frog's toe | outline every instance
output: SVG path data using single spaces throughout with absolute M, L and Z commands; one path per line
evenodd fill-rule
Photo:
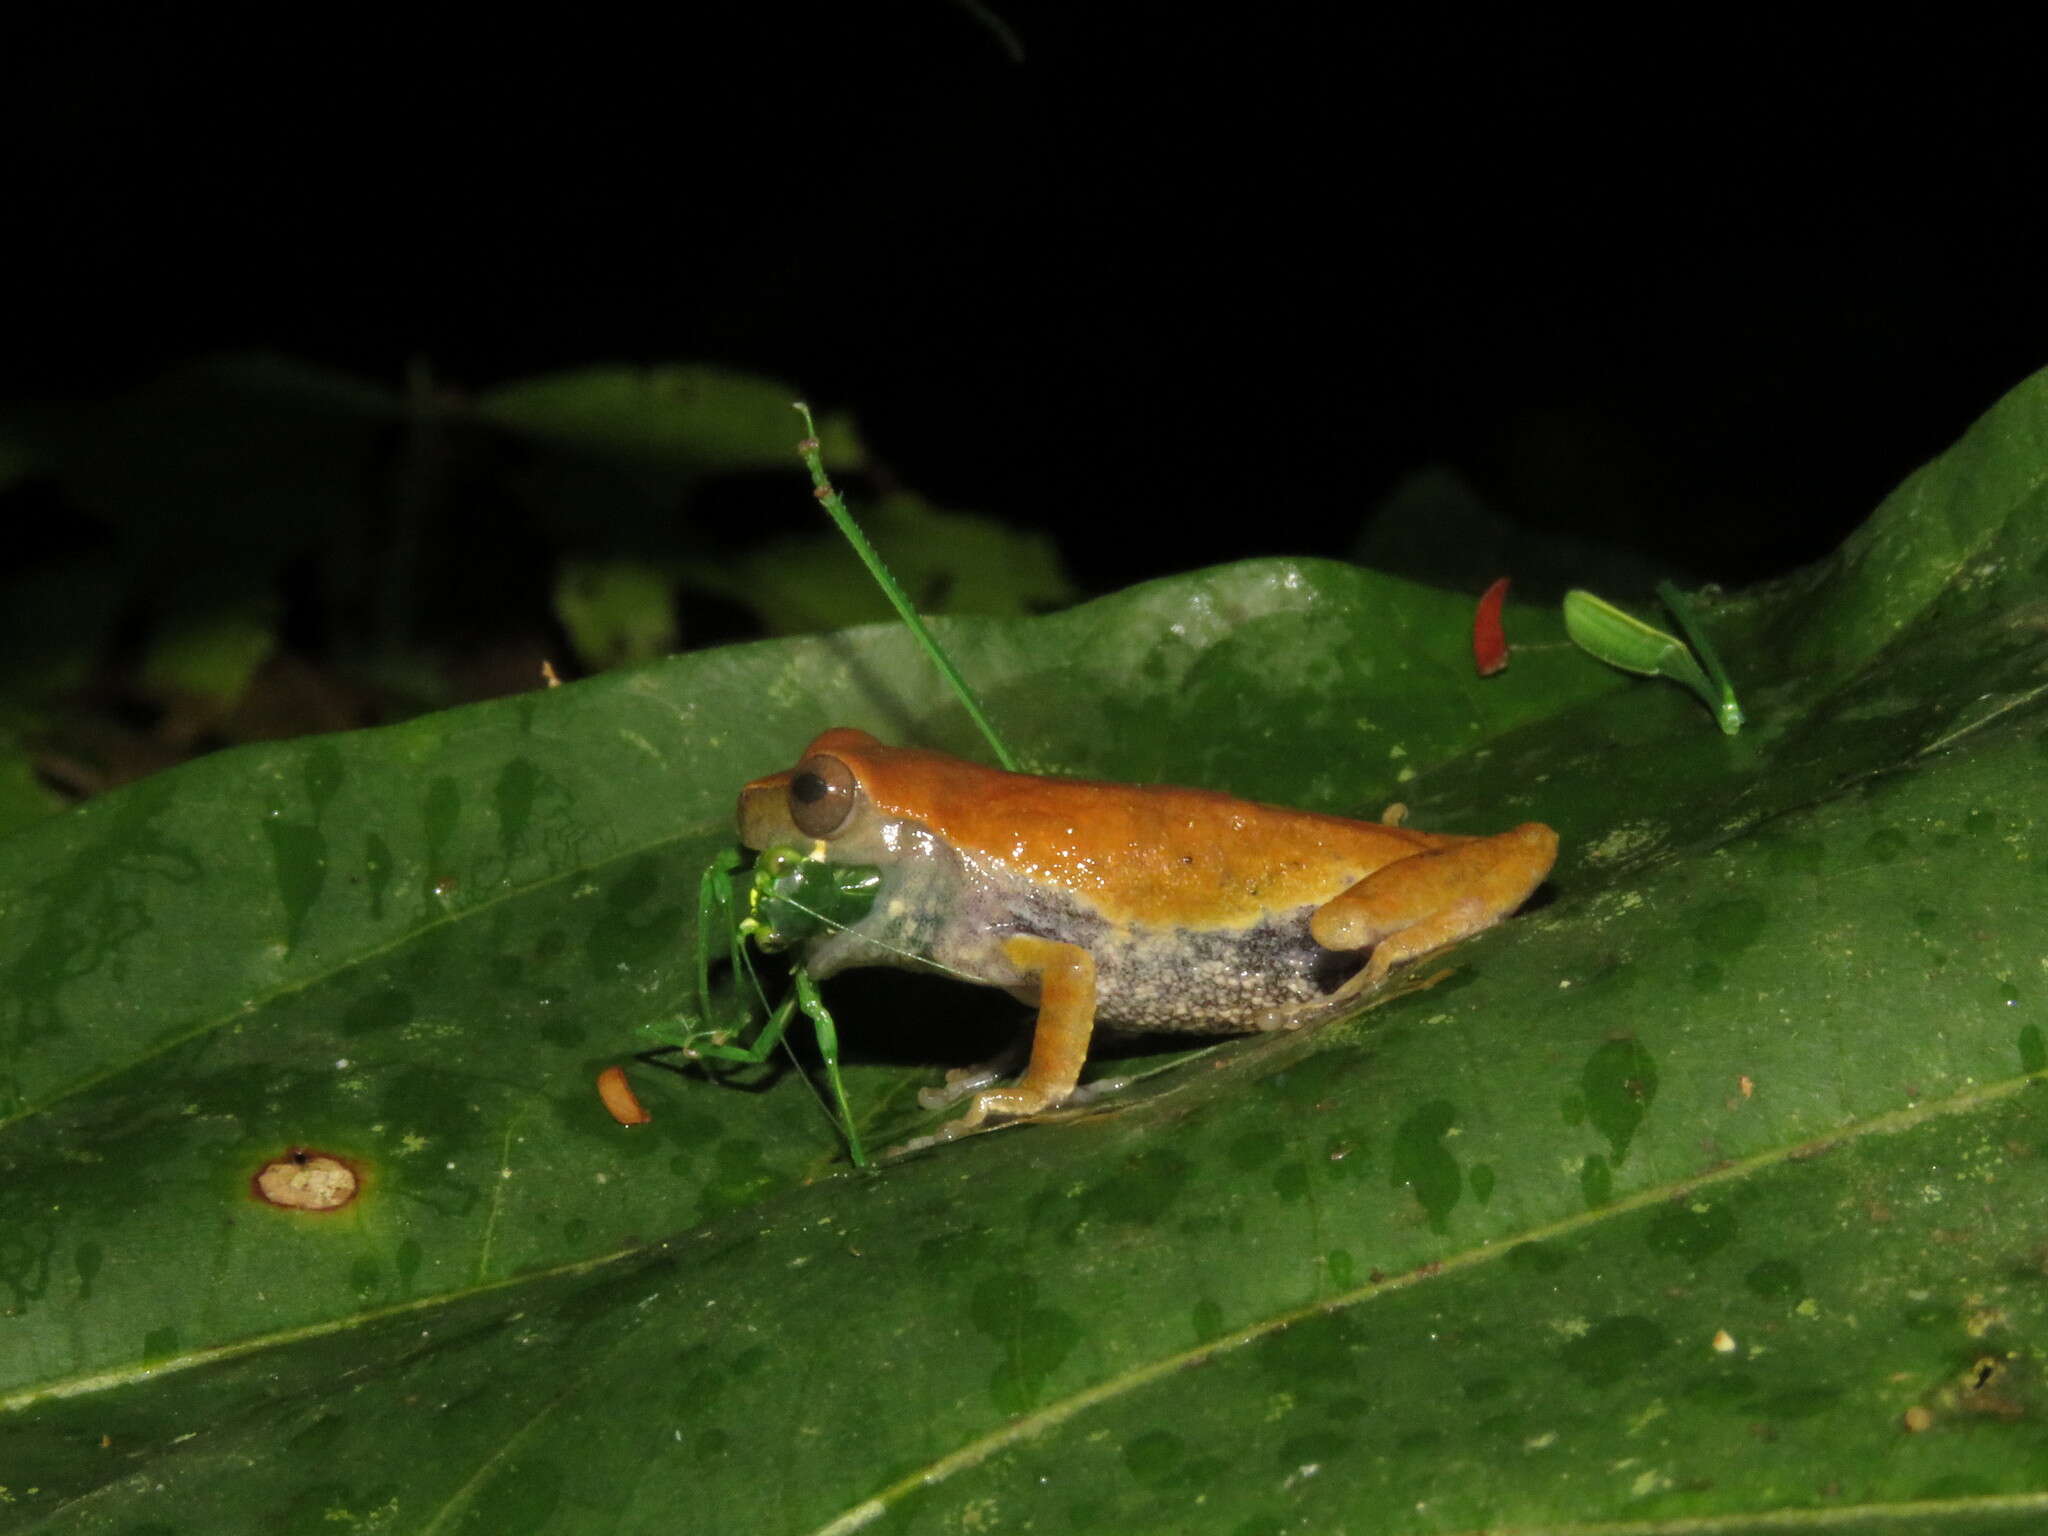
M 1031 1118 L 1065 1101 L 1066 1095 L 1055 1096 L 1021 1084 L 1012 1087 L 987 1090 L 976 1094 L 967 1113 L 952 1124 L 962 1131 L 986 1128 L 1006 1122 Z
M 947 1071 L 943 1085 L 919 1090 L 918 1103 L 927 1111 L 947 1108 L 987 1089 L 1018 1072 L 1024 1066 L 1027 1042 L 1019 1041 L 994 1059 L 967 1067 Z
M 1079 1085 L 1061 1101 L 1061 1108 L 1075 1109 L 1092 1103 L 1098 1100 L 1113 1098 L 1127 1090 L 1134 1079 L 1128 1076 L 1110 1076 Z
M 1010 1114 L 983 1114 L 977 1102 L 977 1107 L 966 1114 L 942 1124 L 929 1133 L 912 1138 L 901 1145 L 890 1149 L 890 1156 L 924 1151 L 967 1137 L 1006 1126 L 1021 1118 Z
M 950 1107 L 1001 1080 L 1004 1074 L 994 1069 L 996 1064 L 990 1063 L 975 1067 L 949 1070 L 942 1085 L 919 1090 L 918 1102 L 925 1110 L 938 1110 Z

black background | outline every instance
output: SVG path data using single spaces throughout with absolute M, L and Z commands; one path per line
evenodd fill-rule
M 1050 529 L 1090 589 L 1251 553 L 1342 553 L 1402 474 L 1450 464 L 1517 523 L 1620 541 L 1693 576 L 1739 582 L 1815 557 L 2047 354 L 2038 230 L 2043 140 L 2028 37 L 1752 22 L 1397 15 L 1354 6 L 997 5 L 1024 58 L 967 5 L 907 0 L 870 7 L 753 6 L 625 20 L 607 13 L 268 16 L 70 15 L 14 24 L 17 320 L 3 384 L 17 399 L 102 393 L 198 351 L 254 345 L 394 383 L 410 357 L 466 387 L 594 361 L 711 359 L 784 377 L 821 404 L 853 406 L 882 459 L 935 500 Z

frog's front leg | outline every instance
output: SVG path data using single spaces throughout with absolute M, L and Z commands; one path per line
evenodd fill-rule
M 1459 842 L 1411 855 L 1384 865 L 1320 907 L 1310 919 L 1310 934 L 1325 949 L 1342 952 L 1372 947 L 1371 957 L 1359 980 L 1360 991 L 1378 985 L 1392 967 L 1464 939 L 1493 925 L 1527 900 L 1551 869 L 1557 851 L 1557 836 L 1549 827 L 1532 822 L 1498 835 Z
M 1073 1094 L 1087 1053 L 1096 1009 L 1095 965 L 1088 951 L 1070 943 L 1027 935 L 1015 935 L 1001 941 L 1004 955 L 1018 970 L 1038 981 L 1040 1001 L 1028 1065 L 1016 1085 L 976 1093 L 966 1114 L 939 1131 L 939 1139 L 948 1139 L 981 1126 L 989 1120 L 1027 1117 L 1057 1106 Z

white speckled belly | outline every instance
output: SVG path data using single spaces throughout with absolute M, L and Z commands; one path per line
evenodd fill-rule
M 1336 954 L 1315 943 L 1307 929 L 1312 905 L 1266 918 L 1250 928 L 1113 927 L 1070 893 L 1004 878 L 1001 872 L 971 868 L 948 850 L 884 868 L 883 887 L 869 916 L 844 933 L 813 942 L 805 961 L 820 980 L 848 967 L 885 965 L 935 970 L 1003 988 L 1035 1001 L 1035 984 L 1002 954 L 1002 939 L 1028 933 L 1085 948 L 1095 960 L 1098 1022 L 1131 1030 L 1227 1034 L 1259 1028 L 1273 1010 L 1305 1007 L 1327 998 L 1364 966 L 1368 952 Z

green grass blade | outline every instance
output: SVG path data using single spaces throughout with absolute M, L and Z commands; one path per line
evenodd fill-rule
M 817 498 L 869 571 L 926 654 L 954 692 L 1005 770 L 1017 771 L 1018 764 L 994 728 L 971 687 L 929 631 L 915 609 L 858 526 L 826 473 L 812 415 L 806 403 L 796 402 L 794 408 L 804 417 L 806 436 L 797 449 L 814 482 Z

